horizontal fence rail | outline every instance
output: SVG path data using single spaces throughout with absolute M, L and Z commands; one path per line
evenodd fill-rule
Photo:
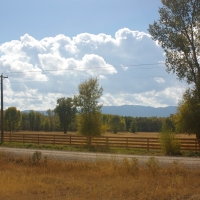
M 126 149 L 132 148 L 145 149 L 147 150 L 156 149 L 160 150 L 161 148 L 158 138 L 154 137 L 106 137 L 108 136 L 92 137 L 81 136 L 54 134 L 26 134 L 10 133 L 9 135 L 7 132 L 4 136 L 4 141 L 7 142 L 16 142 L 25 144 L 26 143 L 31 143 L 47 145 L 55 145 L 78 146 L 92 146 L 105 147 L 110 148 L 108 147 L 123 148 L 128 148 Z M 200 151 L 200 140 L 195 138 L 177 138 L 180 144 L 180 146 L 181 150 L 198 151 Z

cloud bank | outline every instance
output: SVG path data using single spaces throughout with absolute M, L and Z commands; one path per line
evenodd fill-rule
M 165 67 L 162 63 L 165 59 L 165 55 L 161 47 L 155 42 L 151 38 L 149 34 L 142 32 L 129 30 L 127 27 L 119 30 L 115 33 L 115 37 L 101 33 L 102 34 L 95 35 L 88 33 L 83 33 L 71 38 L 61 34 L 54 37 L 48 37 L 38 40 L 27 34 L 21 36 L 20 40 L 14 40 L 0 45 L 0 69 L 4 74 L 10 77 L 4 81 L 4 97 L 5 107 L 14 106 L 21 110 L 31 109 L 38 110 L 44 110 L 55 108 L 57 99 L 61 97 L 71 97 L 78 93 L 78 85 L 83 81 L 93 76 L 99 78 L 100 85 L 104 88 L 104 92 L 100 101 L 105 105 L 141 105 L 157 107 L 162 107 L 170 105 L 176 105 L 184 90 L 185 85 L 176 80 L 175 76 L 166 74 Z

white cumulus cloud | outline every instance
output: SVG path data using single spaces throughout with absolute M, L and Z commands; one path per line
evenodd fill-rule
M 176 105 L 182 94 L 184 84 L 177 81 L 175 76 L 171 76 L 166 73 L 164 64 L 165 56 L 163 50 L 156 42 L 152 40 L 149 34 L 137 31 L 133 31 L 127 28 L 119 29 L 115 34 L 115 37 L 103 33 L 95 35 L 88 33 L 81 33 L 71 38 L 62 34 L 52 37 L 48 37 L 38 40 L 28 34 L 21 36 L 19 40 L 14 40 L 0 45 L 0 68 L 2 73 L 9 76 L 8 80 L 6 79 L 4 85 L 5 103 L 5 107 L 14 106 L 21 110 L 29 109 L 42 110 L 50 108 L 55 108 L 57 98 L 71 96 L 77 94 L 79 84 L 86 79 L 93 76 L 99 78 L 100 85 L 102 85 L 104 92 L 101 100 L 104 105 L 122 105 L 126 104 L 141 105 L 148 105 L 156 107 L 171 105 Z

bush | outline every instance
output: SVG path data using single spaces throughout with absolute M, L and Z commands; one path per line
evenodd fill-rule
M 129 161 L 126 157 L 125 159 L 124 157 L 122 165 L 124 172 L 126 172 L 132 175 L 135 175 L 138 171 L 138 160 L 137 158 L 133 158 Z
M 162 151 L 165 155 L 179 155 L 181 154 L 180 149 L 180 144 L 177 139 L 175 135 L 175 133 L 174 133 L 169 130 L 162 130 L 162 131 L 159 135 L 159 141 L 161 145 Z
M 38 165 L 41 159 L 42 153 L 37 151 L 34 153 L 33 153 L 32 157 L 29 158 L 29 161 L 30 165 L 34 166 L 32 165 Z
M 42 153 L 38 151 L 34 152 L 33 154 L 29 159 L 29 165 L 32 166 L 37 166 L 41 164 L 44 164 L 42 165 L 47 166 L 47 158 L 45 155 L 42 161 Z
M 147 168 L 149 169 L 149 173 L 153 175 L 155 175 L 159 168 L 159 163 L 158 159 L 157 159 L 154 157 L 150 157 L 146 163 Z

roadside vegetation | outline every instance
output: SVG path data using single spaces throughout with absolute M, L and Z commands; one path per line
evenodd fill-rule
M 73 200 L 96 199 L 125 199 L 129 200 L 136 199 L 140 200 L 147 199 L 192 199 L 196 200 L 200 198 L 199 189 L 200 181 L 199 177 L 200 169 L 187 169 L 183 164 L 176 162 L 173 163 L 169 166 L 161 167 L 158 161 L 153 156 L 143 165 L 139 165 L 138 160 L 135 158 L 131 160 L 124 159 L 123 163 L 118 163 L 113 160 L 108 162 L 102 160 L 97 162 L 86 162 L 60 161 L 50 160 L 46 157 L 42 157 L 41 152 L 35 152 L 31 157 L 12 157 L 11 155 L 1 154 L 0 157 L 0 182 L 1 188 L 0 199 L 57 199 L 69 199 Z

